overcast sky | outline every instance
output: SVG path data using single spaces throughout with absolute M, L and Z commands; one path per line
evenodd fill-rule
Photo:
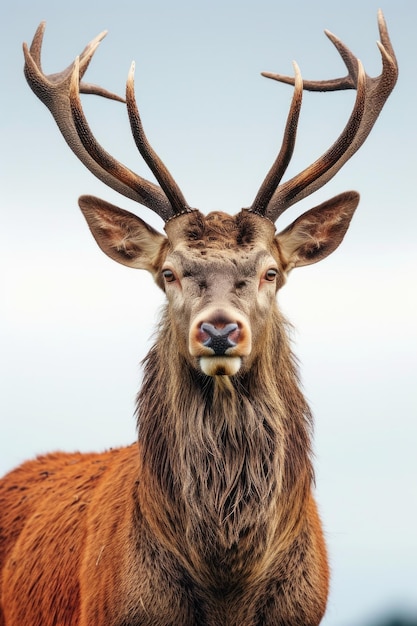
M 21 41 L 30 41 L 40 20 L 47 20 L 43 62 L 46 73 L 60 71 L 103 29 L 110 30 L 87 74 L 88 79 L 122 95 L 131 60 L 136 59 L 136 91 L 147 135 L 178 181 L 189 203 L 205 212 L 216 208 L 234 213 L 250 204 L 277 152 L 292 90 L 260 76 L 261 71 L 291 73 L 295 58 L 305 78 L 317 79 L 340 76 L 345 68 L 322 30 L 330 29 L 350 46 L 372 76 L 380 72 L 376 2 L 369 0 L 231 1 L 142 0 L 110 2 L 38 0 L 7 0 L 1 7 L 2 106 L 1 125 L 1 319 L 0 472 L 34 455 L 56 449 L 100 450 L 135 440 L 133 407 L 141 376 L 140 361 L 146 353 L 163 299 L 148 275 L 112 263 L 96 246 L 77 207 L 77 196 L 89 192 L 137 213 L 161 229 L 160 219 L 108 189 L 78 162 L 59 134 L 51 116 L 26 85 L 22 71 Z M 416 175 L 416 45 L 417 3 L 412 0 L 386 0 L 382 4 L 400 66 L 400 80 L 364 147 L 325 188 L 289 211 L 283 223 L 333 195 L 352 188 L 361 192 L 361 202 L 342 247 L 322 263 L 294 271 L 278 300 L 295 327 L 294 348 L 301 362 L 303 384 L 316 418 L 315 444 L 318 499 L 328 540 L 332 570 L 332 588 L 325 626 L 360 626 L 365 619 L 395 608 L 417 612 L 417 564 L 416 249 L 417 215 L 414 187 Z M 290 176 L 312 161 L 334 141 L 350 114 L 354 93 L 306 94 Z M 124 105 L 86 96 L 83 101 L 94 132 L 105 148 L 140 174 L 151 177 L 134 149 Z

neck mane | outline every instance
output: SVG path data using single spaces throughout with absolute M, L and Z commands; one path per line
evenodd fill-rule
M 167 311 L 163 318 L 158 340 L 145 359 L 144 381 L 138 397 L 137 411 L 142 479 L 146 484 L 144 500 L 141 504 L 155 526 L 154 530 L 171 550 L 180 554 L 190 562 L 198 560 L 200 572 L 209 549 L 211 566 L 219 580 L 219 565 L 241 552 L 238 569 L 243 568 L 245 544 L 253 551 L 256 544 L 260 552 L 279 536 L 283 550 L 287 538 L 301 523 L 313 476 L 310 454 L 311 414 L 300 390 L 295 362 L 289 347 L 284 321 L 276 309 L 267 334 L 265 347 L 248 372 L 234 377 L 207 377 L 194 369 L 171 347 L 177 345 Z

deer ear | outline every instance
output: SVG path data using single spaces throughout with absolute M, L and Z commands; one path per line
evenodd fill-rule
M 124 265 L 135 268 L 148 270 L 155 276 L 158 269 L 157 265 L 161 250 L 166 241 L 166 237 L 155 230 L 138 217 L 131 213 L 93 196 L 80 196 L 79 201 L 79 206 L 98 245 L 110 258 Z
M 298 218 L 284 230 L 276 236 L 284 264 L 284 270 L 288 272 L 295 267 L 312 264 L 326 257 L 336 249 L 342 241 L 347 230 L 354 212 L 359 202 L 359 196 L 357 192 L 351 191 L 339 195 L 308 211 Z

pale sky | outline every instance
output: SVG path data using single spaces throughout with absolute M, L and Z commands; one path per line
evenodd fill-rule
M 278 150 L 292 89 L 261 77 L 260 71 L 292 73 L 291 60 L 296 59 L 305 78 L 318 79 L 343 75 L 344 65 L 322 31 L 326 28 L 338 35 L 360 57 L 370 75 L 380 73 L 377 21 L 378 0 L 220 1 L 96 1 L 9 0 L 2 4 L 0 47 L 3 63 L 1 202 L 1 317 L 0 472 L 6 471 L 23 460 L 51 450 L 100 450 L 135 440 L 134 401 L 140 382 L 140 363 L 149 345 L 163 298 L 149 276 L 112 263 L 96 246 L 78 209 L 77 197 L 88 192 L 135 212 L 162 229 L 160 218 L 107 188 L 80 164 L 62 139 L 49 112 L 30 91 L 23 78 L 21 42 L 30 41 L 40 20 L 47 21 L 42 65 L 47 73 L 61 71 L 103 28 L 109 31 L 87 73 L 88 79 L 122 95 L 131 60 L 136 60 L 136 93 L 147 135 L 180 185 L 189 203 L 205 212 L 216 208 L 234 213 L 251 203 Z M 400 79 L 365 145 L 325 188 L 289 211 L 283 225 L 303 211 L 340 192 L 353 188 L 361 192 L 361 202 L 342 246 L 324 262 L 294 271 L 278 300 L 294 326 L 294 349 L 300 360 L 304 388 L 315 415 L 316 492 L 328 541 L 332 571 L 332 590 L 324 626 L 359 626 L 377 615 L 396 609 L 417 613 L 417 556 L 416 247 L 417 215 L 413 184 L 416 174 L 416 1 L 384 0 L 382 6 L 400 66 Z M 355 94 L 305 94 L 291 176 L 317 157 L 334 141 L 348 119 Z M 83 99 L 90 125 L 105 148 L 141 175 L 150 177 L 134 146 L 124 105 L 89 97 Z

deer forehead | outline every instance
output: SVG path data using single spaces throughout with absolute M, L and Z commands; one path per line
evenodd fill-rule
M 275 230 L 274 225 L 266 219 L 247 211 L 243 211 L 234 217 L 222 212 L 212 212 L 205 216 L 197 210 L 169 221 L 165 228 L 170 245 L 171 252 L 181 252 L 184 259 L 189 258 L 220 261 L 220 258 L 227 260 L 243 260 L 256 257 L 262 250 L 271 254 L 276 253 Z

